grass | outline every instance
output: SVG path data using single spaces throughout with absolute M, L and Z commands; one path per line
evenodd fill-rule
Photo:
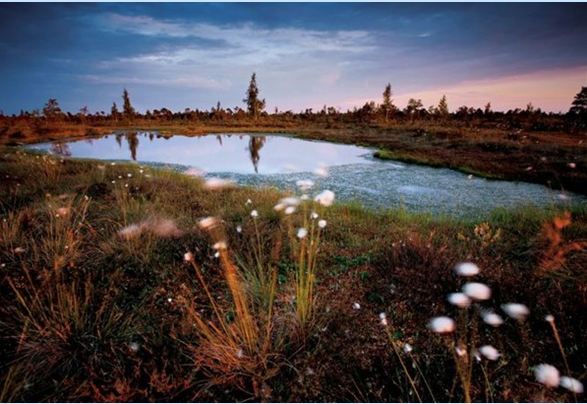
M 553 364 L 563 373 L 584 381 L 586 281 L 587 206 L 568 206 L 568 214 L 556 208 L 499 210 L 478 219 L 451 219 L 410 213 L 402 209 L 374 213 L 354 205 L 319 206 L 314 202 L 301 203 L 291 216 L 273 209 L 284 195 L 273 189 L 231 188 L 207 191 L 201 180 L 170 171 L 127 164 L 55 159 L 6 147 L 0 151 L 0 281 L 0 387 L 1 401 L 226 401 L 247 400 L 300 401 L 460 401 L 570 401 L 575 397 L 563 388 L 548 389 L 535 381 L 532 368 L 541 363 Z M 475 262 L 482 270 L 474 280 L 488 284 L 493 292 L 491 300 L 474 303 L 466 312 L 447 303 L 446 294 L 457 291 L 467 281 L 454 275 L 454 265 L 465 260 Z M 426 328 L 431 317 L 445 315 L 457 319 L 457 333 L 440 336 Z M 509 318 L 499 310 L 501 304 L 520 301 L 531 309 L 524 323 Z M 480 309 L 500 312 L 506 321 L 497 329 L 479 321 Z M 497 361 L 475 361 L 475 350 L 490 343 L 502 354 Z M 468 363 L 455 362 L 454 346 L 466 345 Z M 314 209 L 328 224 L 322 229 L 311 215 Z M 546 314 L 556 317 L 556 329 L 543 319 Z M 202 218 L 215 217 L 214 226 L 202 226 Z M 380 325 L 380 312 L 386 312 L 387 327 Z M 308 231 L 299 239 L 298 228 Z

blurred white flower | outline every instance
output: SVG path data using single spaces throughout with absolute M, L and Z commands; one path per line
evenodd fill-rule
M 194 259 L 194 255 L 190 252 L 186 252 L 184 255 L 184 260 L 187 262 L 192 262 Z
M 236 227 L 236 231 L 239 233 L 243 232 L 242 231 L 242 226 L 238 225 Z
M 544 384 L 545 386 L 553 388 L 558 386 L 560 382 L 560 374 L 558 370 L 554 366 L 547 364 L 540 364 L 534 368 L 534 372 L 536 380 L 540 383 Z
M 131 173 L 127 173 L 127 177 L 130 178 L 132 177 L 132 174 Z
M 471 302 L 470 298 L 466 295 L 463 293 L 452 293 L 448 295 L 448 301 L 452 304 L 459 307 L 460 308 L 465 308 L 469 306 Z
M 323 206 L 327 207 L 332 205 L 334 201 L 335 197 L 335 193 L 329 190 L 324 190 L 319 194 L 315 197 L 315 201 L 319 203 Z
M 301 195 L 300 199 L 303 201 L 310 199 L 308 198 L 310 197 L 306 194 L 302 194 L 304 195 Z
M 480 283 L 475 282 L 471 282 L 465 284 L 462 289 L 465 294 L 471 298 L 477 300 L 486 300 L 490 298 L 491 294 L 491 289 L 487 285 Z
M 550 323 L 553 323 L 554 321 L 554 316 L 550 314 L 548 315 L 546 315 L 544 319 L 546 319 L 544 320 Z
M 141 235 L 145 227 L 141 224 L 132 224 L 122 228 L 122 229 L 118 231 L 118 235 L 123 238 L 129 240 L 137 237 Z
M 491 311 L 485 311 L 487 312 L 482 312 L 482 318 L 485 323 L 494 327 L 497 327 L 504 323 L 502 317 L 495 313 Z
M 379 315 L 381 325 L 386 326 L 388 325 L 387 318 L 386 319 L 386 314 L 385 312 L 381 312 Z
M 296 197 L 287 197 L 280 199 L 279 203 L 281 203 L 285 205 L 286 206 L 298 206 L 300 203 L 300 199 Z
M 226 249 L 227 247 L 227 246 L 226 242 L 222 241 L 218 241 L 220 242 L 216 242 L 213 246 L 213 249 L 217 250 Z
M 303 191 L 307 191 L 313 187 L 315 182 L 309 179 L 304 179 L 306 180 L 298 180 L 296 183 L 297 186 Z
M 488 359 L 493 361 L 497 360 L 500 356 L 500 354 L 497 350 L 497 349 L 490 345 L 485 345 L 479 348 L 479 352 Z
M 300 239 L 302 239 L 306 237 L 308 232 L 307 233 L 307 229 L 303 228 L 299 228 L 297 232 L 297 237 Z
M 26 250 L 25 248 L 21 247 L 17 247 L 15 248 L 14 248 L 13 252 L 17 254 L 21 254 L 25 252 Z
M 461 345 L 460 345 L 456 347 L 455 346 L 455 351 L 458 356 L 461 357 L 467 354 L 467 352 L 465 348 Z
M 214 256 L 215 258 L 219 258 L 220 257 L 220 253 L 218 251 L 216 252 L 215 252 Z
M 204 184 L 204 188 L 208 190 L 220 190 L 228 188 L 234 187 L 235 185 L 234 181 L 218 178 L 210 178 L 206 180 Z
M 146 229 L 150 230 L 158 236 L 163 237 L 180 237 L 184 234 L 177 226 L 173 220 L 169 219 L 162 219 L 152 219 L 143 223 Z
M 251 217 L 256 218 L 258 217 L 258 213 L 257 210 L 252 210 L 250 214 Z
M 252 200 L 251 199 L 247 199 L 246 203 L 244 204 L 247 206 L 252 204 Z
M 576 163 L 572 162 L 571 162 L 567 164 L 569 168 L 573 168 L 572 169 L 576 168 Z
M 314 220 L 318 218 L 319 216 L 316 212 L 312 212 L 311 215 L 311 219 L 315 219 Z
M 209 230 L 215 227 L 219 224 L 219 220 L 215 217 L 208 217 L 201 219 L 198 223 L 199 227 L 205 230 Z
M 413 348 L 409 343 L 407 343 L 405 344 L 403 349 L 405 353 L 409 353 L 412 352 Z
M 580 394 L 584 392 L 584 387 L 582 383 L 578 380 L 570 377 L 564 376 L 560 378 L 560 386 L 574 393 Z
M 295 212 L 296 210 L 297 209 L 293 206 L 289 206 L 285 209 L 284 213 L 287 215 L 289 215 Z
M 325 165 L 321 165 L 316 169 L 314 170 L 314 174 L 321 177 L 327 177 L 329 174 L 327 167 Z
M 455 324 L 454 320 L 448 317 L 444 316 L 439 316 L 431 319 L 428 325 L 430 329 L 434 332 L 443 334 L 444 333 L 452 333 L 455 329 Z
M 529 309 L 525 305 L 517 303 L 508 303 L 501 306 L 504 312 L 509 316 L 517 320 L 521 321 L 525 320 L 529 313 Z
M 356 310 L 359 310 L 361 307 L 359 303 L 355 302 L 352 304 L 352 308 Z
M 478 266 L 476 264 L 469 262 L 464 262 L 457 264 L 454 269 L 455 271 L 458 275 L 467 277 L 472 276 L 479 274 L 480 270 Z
M 323 219 L 322 219 L 318 221 L 318 226 L 323 229 L 324 228 L 326 227 L 327 223 L 327 221 Z
M 137 342 L 133 342 L 129 344 L 129 349 L 134 352 L 137 352 L 139 350 L 140 346 Z
M 57 213 L 58 215 L 63 217 L 68 215 L 70 212 L 70 208 L 66 207 L 61 207 L 57 209 Z
M 286 205 L 282 203 L 279 203 L 274 206 L 274 210 L 279 211 L 280 211 L 286 208 Z

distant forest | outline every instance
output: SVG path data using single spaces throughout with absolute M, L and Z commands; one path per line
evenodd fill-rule
M 587 127 L 587 87 L 582 87 L 573 100 L 569 100 L 571 107 L 567 113 L 547 113 L 529 103 L 523 108 L 518 108 L 504 112 L 493 111 L 489 102 L 482 108 L 462 106 L 453 112 L 449 112 L 449 100 L 444 95 L 437 104 L 426 108 L 420 99 L 410 99 L 402 110 L 394 104 L 391 84 L 385 86 L 380 102 L 373 101 L 365 103 L 362 107 L 343 112 L 331 106 L 325 106 L 319 110 L 309 108 L 299 112 L 274 110 L 267 112 L 265 99 L 260 98 L 255 74 L 253 74 L 243 100 L 244 108 L 239 106 L 225 108 L 219 103 L 208 110 L 186 108 L 182 111 L 172 111 L 167 108 L 148 110 L 143 113 L 136 111 L 132 104 L 129 92 L 124 88 L 121 107 L 114 101 L 109 111 L 90 112 L 87 107 L 81 107 L 78 113 L 64 112 L 61 108 L 57 99 L 49 99 L 42 109 L 30 111 L 22 111 L 18 114 L 6 115 L 0 111 L 0 123 L 6 128 L 24 121 L 42 132 L 44 126 L 56 126 L 63 123 L 97 126 L 120 126 L 145 124 L 160 122 L 218 124 L 242 123 L 247 124 L 294 126 L 298 125 L 319 124 L 334 128 L 349 124 L 370 125 L 390 125 L 429 122 L 438 124 L 510 130 L 520 129 L 536 131 L 544 131 L 583 132 Z

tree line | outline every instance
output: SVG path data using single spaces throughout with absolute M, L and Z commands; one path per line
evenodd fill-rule
M 479 125 L 490 122 L 506 128 L 518 128 L 522 127 L 535 130 L 561 130 L 570 131 L 587 129 L 587 87 L 582 87 L 575 97 L 567 114 L 547 113 L 535 107 L 530 103 L 524 108 L 511 109 L 505 112 L 493 111 L 489 102 L 482 108 L 462 106 L 450 113 L 447 98 L 444 94 L 436 105 L 425 107 L 420 99 L 409 99 L 405 108 L 401 109 L 394 104 L 392 88 L 390 82 L 385 86 L 380 103 L 373 101 L 367 102 L 362 106 L 343 112 L 331 106 L 316 110 L 309 108 L 299 112 L 275 110 L 271 112 L 266 111 L 266 101 L 260 97 L 260 92 L 257 82 L 257 76 L 253 72 L 243 100 L 245 107 L 223 108 L 220 102 L 208 110 L 193 109 L 187 108 L 183 111 L 172 111 L 167 108 L 148 110 L 141 115 L 132 105 L 129 93 L 125 88 L 122 95 L 122 111 L 114 101 L 108 114 L 102 110 L 91 114 L 85 105 L 75 114 L 62 111 L 57 100 L 53 98 L 48 100 L 42 110 L 24 111 L 7 117 L 0 110 L 0 120 L 28 119 L 39 120 L 51 123 L 66 122 L 85 124 L 107 123 L 126 124 L 138 121 L 188 121 L 192 122 L 203 121 L 248 121 L 257 122 L 269 119 L 290 122 L 324 122 L 328 124 L 347 123 L 365 124 L 405 122 L 410 123 L 424 121 L 443 123 L 453 122 L 468 125 Z

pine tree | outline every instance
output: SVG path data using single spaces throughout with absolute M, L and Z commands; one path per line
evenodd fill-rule
M 256 73 L 253 73 L 251 78 L 247 92 L 246 97 L 243 101 L 247 104 L 248 113 L 253 116 L 254 120 L 256 120 L 265 107 L 265 99 L 261 100 L 258 98 L 259 94 L 259 90 L 257 86 L 256 79 Z
M 122 99 L 123 97 L 123 113 L 125 117 L 130 119 L 131 118 L 135 115 L 135 111 L 131 104 L 131 103 L 128 91 L 124 88 Z
M 580 92 L 576 94 L 576 95 L 572 103 L 572 107 L 570 108 L 569 113 L 578 115 L 582 115 L 587 114 L 587 87 L 582 87 Z
M 446 95 L 443 95 L 439 102 L 438 106 L 436 112 L 437 110 L 438 115 L 442 117 L 447 117 L 449 114 L 448 106 L 447 101 Z
M 386 122 L 388 119 L 389 115 L 393 109 L 393 103 L 391 98 L 392 94 L 391 86 L 389 82 L 385 88 L 384 92 L 383 93 L 383 101 L 382 106 L 381 106 L 384 112 Z
M 111 118 L 117 120 L 119 116 L 119 112 L 117 106 L 117 105 L 114 101 L 111 108 Z

